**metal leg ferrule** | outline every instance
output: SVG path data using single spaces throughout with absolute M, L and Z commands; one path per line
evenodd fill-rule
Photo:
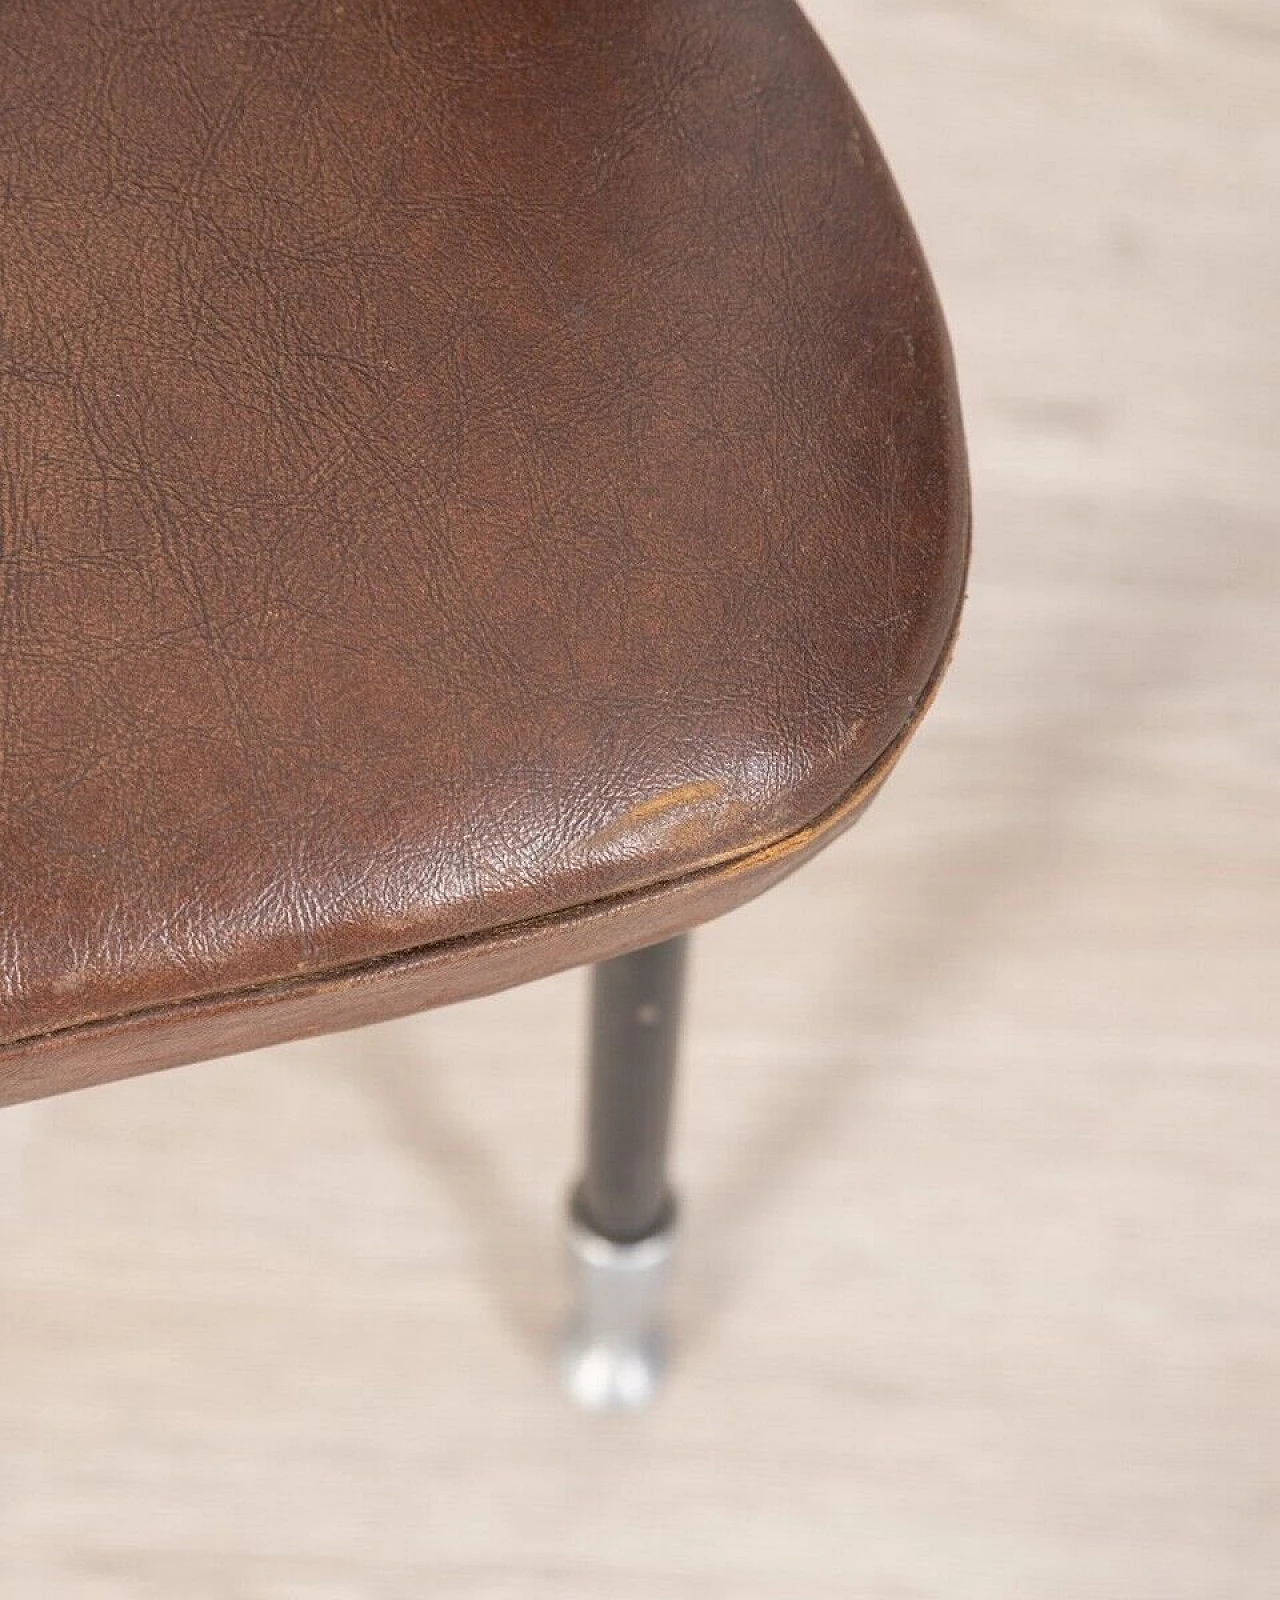
M 670 1269 L 675 1233 L 674 1217 L 662 1229 L 639 1241 L 618 1244 L 595 1232 L 571 1212 L 569 1228 L 569 1248 L 575 1280 L 576 1305 L 562 1343 L 561 1370 L 566 1392 L 583 1409 L 600 1413 L 635 1412 L 649 1407 L 659 1390 L 667 1365 L 667 1342 L 664 1324 L 664 1292 Z

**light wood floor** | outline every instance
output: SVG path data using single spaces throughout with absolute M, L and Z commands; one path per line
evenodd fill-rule
M 71 1097 L 6 1121 L 10 1179 L 0 1195 L 0 1595 L 6 1600 L 806 1600 L 1273 1600 L 1280 1592 L 1280 863 L 1276 854 L 1280 191 L 1280 18 L 1264 0 L 1085 3 L 814 0 L 812 11 L 857 86 L 915 213 L 951 317 L 967 400 L 979 532 L 968 619 L 953 675 L 925 732 L 865 824 L 801 876 L 700 939 L 680 1143 L 689 1228 L 679 1311 L 684 1354 L 664 1405 L 638 1425 L 600 1425 L 568 1413 L 548 1380 L 545 1349 L 558 1309 L 557 1209 L 574 1156 L 580 976 L 418 1020 Z

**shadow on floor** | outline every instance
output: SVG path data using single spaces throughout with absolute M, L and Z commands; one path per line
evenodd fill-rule
M 446 1192 L 471 1243 L 478 1272 L 505 1327 L 541 1364 L 551 1349 L 561 1308 L 562 1272 L 559 1238 L 549 1234 L 542 1218 L 533 1216 L 522 1206 L 505 1175 L 501 1157 L 470 1129 L 451 1103 L 444 1087 L 450 1076 L 422 1052 L 421 1024 L 412 1020 L 383 1029 L 376 1056 L 360 1068 L 355 1080 L 380 1114 L 391 1138 Z

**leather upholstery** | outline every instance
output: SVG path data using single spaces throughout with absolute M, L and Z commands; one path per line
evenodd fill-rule
M 614 954 L 731 908 L 810 854 L 864 805 L 916 721 L 942 666 L 958 613 L 967 551 L 967 492 L 959 414 L 945 332 L 919 249 L 874 141 L 831 64 L 791 0 L 496 0 L 482 8 L 451 0 L 29 0 L 0 14 L 0 1099 L 14 1099 L 420 1008 Z

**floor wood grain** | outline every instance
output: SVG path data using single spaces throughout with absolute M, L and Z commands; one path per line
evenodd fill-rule
M 923 735 L 864 824 L 802 875 L 700 938 L 680 1134 L 689 1229 L 678 1303 L 684 1354 L 664 1405 L 638 1425 L 591 1424 L 564 1409 L 546 1374 L 546 1345 L 558 1311 L 557 1209 L 573 1160 L 581 978 L 572 976 L 414 1021 L 73 1096 L 3 1125 L 10 1179 L 0 1189 L 0 1594 L 11 1600 L 825 1600 L 1270 1600 L 1280 1592 L 1280 909 L 1276 824 L 1280 207 L 1277 15 L 1263 0 L 1122 0 L 1117 5 L 813 0 L 811 11 L 855 83 L 915 214 L 950 314 L 965 392 L 975 478 L 977 548 L 966 627 L 953 674 Z

